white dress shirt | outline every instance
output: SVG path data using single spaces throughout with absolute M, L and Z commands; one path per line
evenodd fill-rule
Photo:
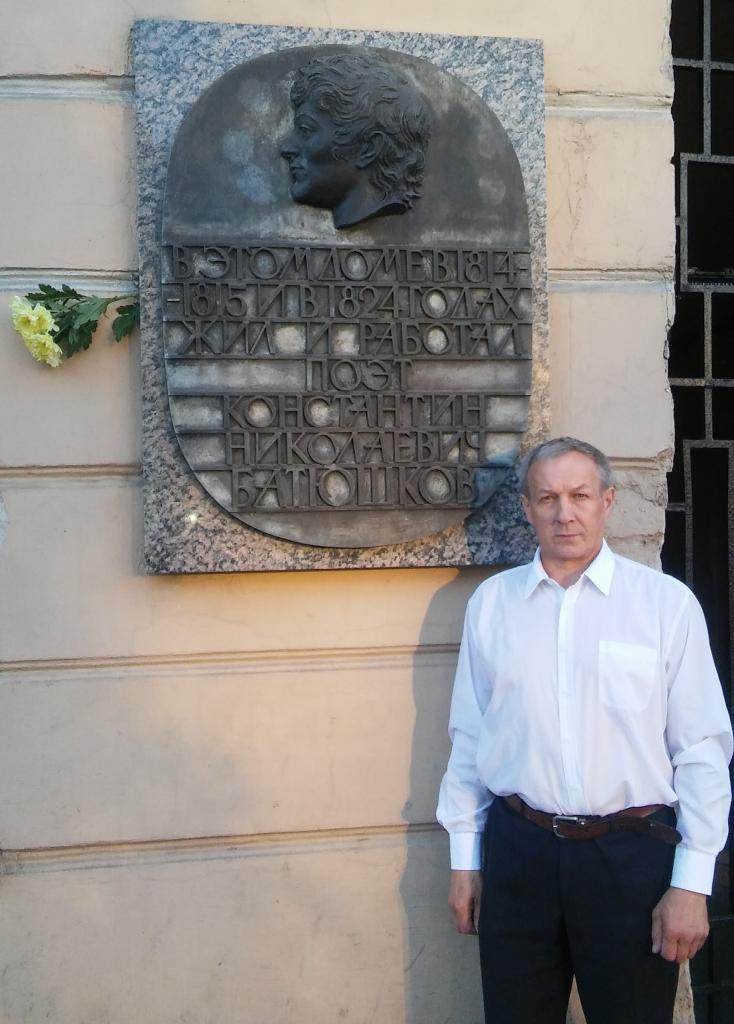
M 712 658 L 703 613 L 693 594 L 678 580 L 616 555 L 605 545 L 577 582 L 565 589 L 547 576 L 537 551 L 533 563 L 500 573 L 481 584 L 468 603 L 448 726 L 453 748 L 439 797 L 438 818 L 450 834 L 451 862 L 454 869 L 479 869 L 482 830 L 493 796 L 517 794 L 535 809 L 564 814 L 608 814 L 628 807 L 661 803 L 675 807 L 683 840 L 676 848 L 671 885 L 710 894 L 716 855 L 726 842 L 730 787 L 727 767 L 732 754 L 732 727 Z

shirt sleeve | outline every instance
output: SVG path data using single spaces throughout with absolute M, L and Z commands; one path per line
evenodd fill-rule
M 673 772 L 673 785 L 678 801 L 678 827 L 683 841 L 676 848 L 671 886 L 707 894 L 711 893 L 716 856 L 726 843 L 728 814 L 731 796 L 728 766 L 732 756 L 732 727 L 711 653 L 705 620 L 700 605 L 689 591 L 671 636 L 665 664 L 668 680 L 668 706 L 666 736 Z
M 479 778 L 477 766 L 477 752 L 482 717 L 488 701 L 488 678 L 477 635 L 477 617 L 481 604 L 478 594 L 470 600 L 466 615 L 454 685 L 449 722 L 449 733 L 452 743 L 452 749 L 447 769 L 441 784 L 437 813 L 438 820 L 450 834 L 451 868 L 461 870 L 478 870 L 481 866 L 481 835 L 493 797 Z

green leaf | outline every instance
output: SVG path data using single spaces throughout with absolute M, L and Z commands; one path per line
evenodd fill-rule
M 28 293 L 26 299 L 32 302 L 51 302 L 60 301 L 64 302 L 70 299 L 80 300 L 84 297 L 78 292 L 64 284 L 61 289 L 57 289 L 52 286 L 47 284 L 39 283 L 38 288 L 38 292 Z
M 84 349 L 88 349 L 91 345 L 95 324 L 87 322 L 80 325 L 74 324 L 68 332 L 67 341 L 70 355 Z
M 138 303 L 118 307 L 116 316 L 112 323 L 112 331 L 117 342 L 121 341 L 125 336 L 130 335 L 139 323 L 140 317 L 140 309 Z
M 113 300 L 94 297 L 88 297 L 77 303 L 74 312 L 74 326 L 79 327 L 86 324 L 93 324 L 95 329 L 100 318 Z

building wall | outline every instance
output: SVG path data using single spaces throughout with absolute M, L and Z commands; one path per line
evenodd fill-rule
M 666 0 L 590 3 L 586 0 L 468 0 L 463 4 L 271 0 L 130 0 L 6 2 L 0 66 L 0 224 L 0 613 L 0 900 L 2 905 L 0 1023 L 201 1024 L 205 1022 L 477 1024 L 481 1015 L 474 941 L 452 934 L 445 910 L 447 842 L 432 824 L 436 791 L 448 750 L 444 727 L 465 600 L 487 571 L 449 569 L 151 578 L 141 575 L 140 393 L 137 340 L 115 345 L 104 325 L 92 349 L 56 371 L 33 363 L 9 325 L 8 302 L 42 280 L 117 295 L 136 266 L 134 141 L 128 35 L 135 16 L 539 37 L 546 48 L 552 431 L 585 437 L 612 455 L 621 487 L 611 536 L 616 549 L 657 565 L 663 523 L 664 473 L 670 457 L 672 423 L 664 360 L 674 258 L 671 92 Z

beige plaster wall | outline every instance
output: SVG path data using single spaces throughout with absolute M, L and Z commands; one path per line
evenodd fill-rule
M 621 498 L 610 530 L 615 547 L 654 565 L 658 559 L 672 424 L 663 360 L 674 257 L 671 97 L 666 1 L 500 0 L 446 4 L 204 0 L 0 1 L 5 32 L 0 45 L 0 339 L 0 844 L 1 958 L 0 1023 L 199 1024 L 210 1021 L 322 1024 L 479 1024 L 481 1015 L 474 941 L 451 935 L 444 910 L 448 844 L 432 824 L 435 794 L 447 751 L 445 721 L 464 604 L 484 571 L 425 570 L 156 578 L 141 576 L 140 392 L 136 341 L 116 346 L 103 326 L 92 350 L 54 372 L 31 361 L 9 328 L 9 299 L 45 280 L 115 295 L 136 266 L 133 122 L 128 36 L 133 17 L 169 17 L 536 37 L 546 48 L 552 431 L 583 435 L 608 450 L 618 471 Z

